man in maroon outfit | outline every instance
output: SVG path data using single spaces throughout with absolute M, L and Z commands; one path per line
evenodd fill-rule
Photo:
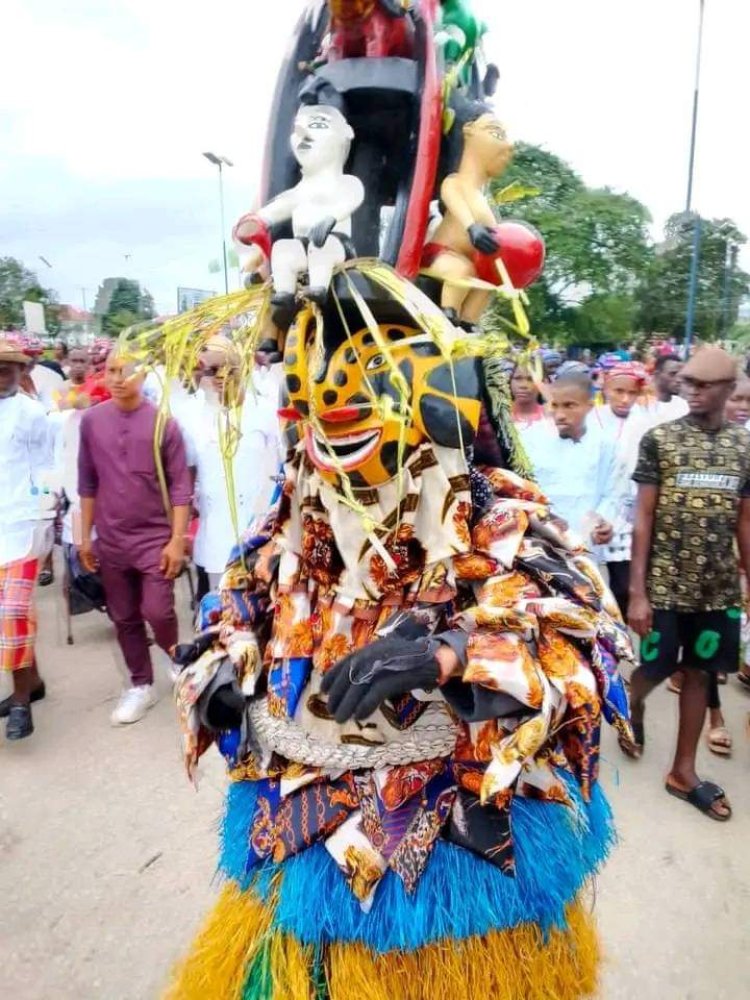
M 112 351 L 106 362 L 105 383 L 112 400 L 89 410 L 82 419 L 78 469 L 82 519 L 81 563 L 88 572 L 100 571 L 106 595 L 108 611 L 116 627 L 118 638 L 130 676 L 130 687 L 124 692 L 112 716 L 113 725 L 136 723 L 155 702 L 152 666 L 145 625 L 150 624 L 157 644 L 167 653 L 177 641 L 177 620 L 174 608 L 174 579 L 182 569 L 192 490 L 184 444 L 177 424 L 171 419 L 166 423 L 160 444 L 161 463 L 166 481 L 169 502 L 161 490 L 154 449 L 157 410 L 142 397 L 142 380 L 127 359 Z

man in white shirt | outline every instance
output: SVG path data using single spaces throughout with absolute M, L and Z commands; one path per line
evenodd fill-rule
M 590 549 L 598 562 L 604 561 L 602 548 L 611 540 L 613 519 L 617 504 L 615 448 L 598 427 L 587 420 L 592 403 L 592 385 L 588 375 L 576 371 L 560 375 L 549 387 L 548 405 L 553 421 L 539 421 L 521 435 L 539 485 L 551 502 L 553 510 Z
M 606 405 L 592 412 L 589 423 L 595 422 L 614 448 L 617 462 L 617 475 L 615 493 L 618 501 L 613 521 L 613 536 L 604 551 L 610 587 L 625 620 L 627 620 L 633 521 L 636 488 L 631 478 L 636 466 L 641 438 L 653 424 L 637 404 L 647 384 L 648 376 L 645 368 L 637 362 L 621 361 L 610 368 L 605 375 L 604 390 Z
M 656 359 L 653 377 L 653 385 L 656 398 L 645 404 L 641 409 L 651 427 L 681 418 L 687 414 L 689 410 L 687 402 L 679 393 L 680 389 L 680 374 L 684 364 L 676 354 L 662 354 Z
M 231 551 L 238 540 L 231 513 L 234 509 L 238 531 L 242 532 L 251 520 L 268 509 L 282 460 L 278 416 L 278 384 L 272 372 L 256 369 L 246 392 L 240 387 L 240 357 L 231 341 L 221 336 L 210 338 L 200 356 L 201 381 L 195 400 L 192 430 L 186 434 L 190 464 L 195 466 L 197 474 L 195 500 L 199 513 L 199 525 L 194 544 L 193 559 L 206 572 L 210 589 L 217 590 Z M 226 408 L 235 401 L 242 405 L 236 451 L 228 463 L 222 457 L 222 424 L 226 427 Z M 231 471 L 232 483 L 227 482 L 227 473 Z
M 0 336 L 0 670 L 12 672 L 13 694 L 0 703 L 0 717 L 7 717 L 6 739 L 19 740 L 32 735 L 33 727 L 30 703 L 44 697 L 45 689 L 37 669 L 35 656 L 36 620 L 33 604 L 33 597 L 39 566 L 51 544 L 49 524 L 40 519 L 40 485 L 42 474 L 52 463 L 51 437 L 47 417 L 41 404 L 20 392 L 20 383 L 28 362 L 21 345 Z

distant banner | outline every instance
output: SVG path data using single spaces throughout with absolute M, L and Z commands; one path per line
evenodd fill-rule
M 42 335 L 46 334 L 45 314 L 44 307 L 41 303 L 28 301 L 24 301 L 23 305 L 25 321 L 25 328 L 28 333 L 36 335 Z
M 189 311 L 201 303 L 213 297 L 217 294 L 215 291 L 190 288 L 178 287 L 177 292 L 177 306 L 179 314 Z

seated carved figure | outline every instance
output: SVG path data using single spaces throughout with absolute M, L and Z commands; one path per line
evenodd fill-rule
M 468 280 L 479 278 L 499 286 L 501 278 L 493 263 L 502 248 L 494 230 L 497 221 L 486 191 L 489 182 L 501 176 L 512 159 L 513 149 L 504 128 L 490 110 L 482 104 L 465 102 L 461 106 L 453 129 L 461 130 L 463 145 L 457 169 L 446 177 L 439 191 L 445 214 L 424 250 L 422 265 L 444 282 L 440 304 L 451 320 L 477 324 L 492 293 L 484 289 L 467 287 Z
M 259 272 L 269 259 L 274 288 L 274 300 L 277 305 L 290 306 L 294 303 L 299 276 L 307 271 L 309 278 L 308 296 L 321 302 L 326 296 L 334 267 L 346 260 L 346 238 L 351 237 L 351 216 L 364 200 L 364 188 L 358 178 L 343 172 L 354 133 L 339 110 L 328 105 L 302 106 L 297 114 L 290 144 L 301 171 L 301 180 L 292 188 L 283 192 L 256 212 L 241 218 L 234 230 L 234 237 L 243 249 L 251 248 L 243 267 L 250 273 Z M 271 245 L 269 227 L 292 220 L 293 239 L 278 239 Z

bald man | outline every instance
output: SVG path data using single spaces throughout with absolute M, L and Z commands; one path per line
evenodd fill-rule
M 727 422 L 723 411 L 736 386 L 735 361 L 720 348 L 706 347 L 697 352 L 682 371 L 683 391 L 689 407 L 689 415 L 650 430 L 642 440 L 634 479 L 638 484 L 631 568 L 629 624 L 641 638 L 641 664 L 631 677 L 631 701 L 636 744 L 621 739 L 622 750 L 635 759 L 642 755 L 644 743 L 644 704 L 647 694 L 680 666 L 683 672 L 677 745 L 673 766 L 666 780 L 666 792 L 693 805 L 713 820 L 728 821 L 732 811 L 723 789 L 709 781 L 702 781 L 696 773 L 696 750 L 705 719 L 709 693 L 718 673 L 738 671 L 740 644 L 741 592 L 734 547 L 736 539 L 744 572 L 750 568 L 750 435 L 744 428 Z

